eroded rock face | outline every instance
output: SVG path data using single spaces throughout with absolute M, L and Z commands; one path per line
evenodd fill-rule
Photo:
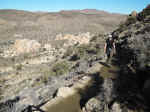
M 68 42 L 63 45 L 66 46 L 71 46 L 77 44 L 88 44 L 89 43 L 92 36 L 91 35 L 88 31 L 87 33 L 78 34 L 77 36 L 75 35 L 67 34 L 63 36 L 64 35 L 60 34 L 56 36 L 56 40 L 68 40 Z
M 39 50 L 41 46 L 41 44 L 35 40 L 23 39 L 19 39 L 17 40 L 16 40 L 14 44 L 14 48 L 18 54 L 27 53 L 35 52 L 39 51 Z

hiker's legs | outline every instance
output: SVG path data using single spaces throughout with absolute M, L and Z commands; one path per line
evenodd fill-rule
M 107 62 L 109 62 L 110 56 L 110 51 L 108 49 L 106 53 L 107 55 L 106 63 Z
M 113 50 L 111 50 L 110 53 L 110 58 L 112 58 L 114 54 Z

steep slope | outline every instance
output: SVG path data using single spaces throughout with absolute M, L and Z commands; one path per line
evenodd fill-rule
M 149 104 L 150 100 L 149 97 L 150 91 L 150 75 L 149 77 L 150 71 L 150 21 L 150 5 L 148 5 L 143 11 L 138 14 L 137 15 L 134 11 L 134 15 L 133 13 L 128 17 L 127 21 L 122 24 L 121 24 L 119 28 L 113 32 L 113 37 L 116 39 L 117 43 L 117 54 L 118 64 L 120 65 L 121 69 L 116 85 L 118 98 L 119 99 L 118 101 L 123 103 L 129 108 L 140 110 L 142 108 L 147 112 L 149 108 Z

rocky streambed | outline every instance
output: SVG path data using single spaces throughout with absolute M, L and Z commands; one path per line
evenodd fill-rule
M 94 72 L 92 75 L 92 73 L 87 76 L 85 76 L 71 87 L 65 87 L 61 88 L 58 90 L 56 98 L 53 99 L 40 108 L 46 112 L 94 112 L 102 112 L 106 111 L 108 112 L 108 110 L 112 112 L 118 112 L 119 108 L 121 111 L 121 109 L 117 103 L 112 104 L 112 106 L 113 107 L 109 108 L 107 103 L 109 103 L 114 100 L 112 95 L 114 95 L 113 92 L 113 81 L 116 77 L 119 69 L 117 66 L 108 65 L 103 62 L 100 62 L 99 70 Z

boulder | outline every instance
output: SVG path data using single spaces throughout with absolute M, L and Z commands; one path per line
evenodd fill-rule
M 136 11 L 132 11 L 131 16 L 133 17 L 137 17 L 138 13 Z
M 112 106 L 112 112 L 122 112 L 122 110 L 120 106 L 121 105 L 115 102 Z
M 64 35 L 60 34 L 56 36 L 55 40 L 68 40 L 68 42 L 63 45 L 67 47 L 70 46 L 77 44 L 88 44 L 89 43 L 92 36 L 91 35 L 88 31 L 87 33 L 83 33 L 76 35 L 68 34 Z
M 90 99 L 86 104 L 84 109 L 83 107 L 83 111 L 88 112 L 103 112 L 104 111 L 103 106 L 101 101 L 95 98 Z
M 68 87 L 61 87 L 63 88 L 59 88 L 57 93 L 57 97 L 64 97 L 64 98 L 69 96 L 70 95 L 76 94 L 74 93 L 77 92 L 73 89 Z
M 35 40 L 23 39 L 19 39 L 15 41 L 14 46 L 15 51 L 19 54 L 26 53 L 36 52 L 39 51 L 40 47 L 41 49 L 41 44 Z

